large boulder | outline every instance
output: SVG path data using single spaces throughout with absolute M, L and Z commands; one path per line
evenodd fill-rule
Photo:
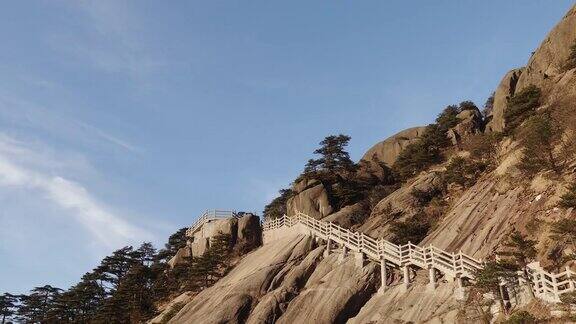
M 381 237 L 386 238 L 390 238 L 390 234 L 388 230 L 392 221 L 405 219 L 415 215 L 419 210 L 416 199 L 413 194 L 414 190 L 418 190 L 424 192 L 431 192 L 441 187 L 441 173 L 434 170 L 422 173 L 392 193 L 381 200 L 373 209 L 369 218 L 357 229 L 373 237 L 377 238 Z
M 248 255 L 228 274 L 211 287 L 204 290 L 196 296 L 177 314 L 168 323 L 244 323 L 250 315 L 252 307 L 257 304 L 258 300 L 268 292 L 281 285 L 284 280 L 288 278 L 290 273 L 313 249 L 313 238 L 302 236 L 292 236 L 276 241 L 259 249 Z
M 248 246 L 256 246 L 261 244 L 262 232 L 260 221 L 259 217 L 251 213 L 247 213 L 242 216 L 238 220 L 237 244 Z
M 174 257 L 171 258 L 168 262 L 169 266 L 172 267 L 176 266 L 178 264 L 183 263 L 187 260 L 186 259 L 192 256 L 192 250 L 190 246 L 186 246 L 184 247 L 179 249 Z
M 346 228 L 349 228 L 354 225 L 359 223 L 365 219 L 367 211 L 363 203 L 360 202 L 355 204 L 344 207 L 338 211 L 322 219 L 322 221 L 331 222 Z
M 410 144 L 416 141 L 423 133 L 426 127 L 414 127 L 402 131 L 376 144 L 365 153 L 361 160 L 372 164 L 374 160 L 385 163 L 389 167 L 393 165 L 400 153 Z
M 494 102 L 492 111 L 489 117 L 490 120 L 486 126 L 486 131 L 499 132 L 503 131 L 505 125 L 504 116 L 504 112 L 507 107 L 508 100 L 515 94 L 517 83 L 524 69 L 525 68 L 518 68 L 510 71 L 506 74 L 498 86 L 494 94 Z
M 308 187 L 304 187 L 301 182 L 308 181 L 304 180 L 294 185 L 294 189 L 297 193 L 296 195 L 290 198 L 287 202 L 287 212 L 288 216 L 292 216 L 300 212 L 304 213 L 316 219 L 321 219 L 332 213 L 334 209 L 331 205 L 328 193 L 324 185 L 317 181 L 311 182 Z M 301 189 L 304 188 L 301 192 L 296 189 Z
M 525 69 L 518 80 L 517 91 L 520 91 L 529 85 L 533 84 L 545 90 L 554 85 L 563 72 L 563 68 L 570 53 L 570 49 L 576 40 L 576 5 L 574 5 L 559 23 L 552 30 L 531 57 Z
M 457 117 L 459 120 L 458 124 L 454 127 L 448 130 L 447 134 L 451 141 L 453 145 L 459 145 L 464 141 L 471 136 L 482 132 L 484 128 L 484 121 L 481 112 L 477 109 L 468 109 L 464 110 L 457 115 Z

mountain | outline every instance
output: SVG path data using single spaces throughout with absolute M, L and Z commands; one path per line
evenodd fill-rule
M 576 113 L 576 65 L 571 66 L 570 57 L 576 55 L 576 5 L 549 34 L 524 67 L 510 70 L 495 90 L 493 106 L 484 120 L 476 109 L 455 107 L 456 121 L 444 130 L 450 142 L 440 148 L 442 158 L 392 182 L 385 180 L 388 170 L 395 176 L 400 161 L 411 160 L 401 155 L 408 150 L 418 151 L 413 144 L 426 141 L 426 126 L 408 129 L 378 143 L 365 154 L 356 173 L 374 176 L 377 184 L 368 181 L 369 192 L 375 188 L 382 191 L 381 196 L 370 194 L 342 206 L 340 189 L 349 185 L 351 176 L 340 173 L 340 179 L 334 179 L 320 171 L 294 181 L 285 211 L 289 217 L 301 212 L 315 219 L 333 223 L 374 238 L 401 243 L 404 237 L 417 237 L 411 224 L 427 223 L 418 245 L 435 247 L 449 252 L 462 253 L 479 260 L 506 259 L 515 233 L 525 241 L 533 241 L 536 252 L 531 258 L 531 267 L 542 267 L 554 274 L 573 264 L 573 246 L 553 235 L 558 224 L 564 224 L 566 230 L 575 218 L 571 209 L 561 204 L 574 180 L 575 157 L 572 148 L 575 130 L 572 121 Z M 426 288 L 429 283 L 428 270 L 415 268 L 409 273 L 411 284 L 407 290 L 402 284 L 404 279 L 400 268 L 388 269 L 387 291 L 378 293 L 381 286 L 379 262 L 358 261 L 357 254 L 343 254 L 339 247 L 328 253 L 327 240 L 295 231 L 268 240 L 262 247 L 246 255 L 228 275 L 193 298 L 171 319 L 170 323 L 304 323 L 483 322 L 485 312 L 493 321 L 507 318 L 567 316 L 560 304 L 533 297 L 526 288 L 508 292 L 506 307 L 478 305 L 470 297 L 473 287 L 463 293 L 457 283 L 439 273 L 438 286 L 431 292 Z M 546 166 L 545 160 L 530 160 L 530 152 L 530 126 L 543 118 L 561 132 L 551 141 L 539 139 L 540 149 L 549 144 L 551 153 L 561 166 L 557 170 Z M 530 90 L 538 89 L 538 100 L 530 101 Z M 486 142 L 494 147 L 486 149 Z M 399 230 L 403 225 L 408 231 Z
M 549 34 L 525 65 L 506 73 L 483 111 L 469 101 L 445 107 L 433 124 L 406 129 L 372 146 L 356 164 L 345 150 L 351 137 L 344 135 L 327 136 L 297 179 L 264 209 L 264 222 L 250 213 L 214 211 L 202 215 L 195 224 L 172 235 L 164 248 L 157 252 L 150 244 L 119 249 L 67 291 L 48 286 L 36 288 L 27 296 L 0 295 L 1 314 L 27 322 L 58 323 L 468 323 L 500 323 L 574 322 L 576 303 L 576 117 L 576 9 L 575 5 Z

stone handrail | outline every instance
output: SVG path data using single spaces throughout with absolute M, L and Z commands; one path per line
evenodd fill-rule
M 539 262 L 534 262 L 527 265 L 527 270 L 528 278 L 532 283 L 532 287 L 535 295 L 541 299 L 551 302 L 560 302 L 560 295 L 576 290 L 576 272 L 573 271 L 567 266 L 563 272 L 555 273 L 548 272 L 541 267 Z
M 238 214 L 234 211 L 214 210 L 210 210 L 204 212 L 200 218 L 198 218 L 186 232 L 186 236 L 192 236 L 201 226 L 210 221 L 220 219 L 238 218 Z
M 363 233 L 351 231 L 336 224 L 315 219 L 301 212 L 291 217 L 285 216 L 277 219 L 264 222 L 263 227 L 264 231 L 276 229 L 284 226 L 291 227 L 300 223 L 314 235 L 327 240 L 331 240 L 345 246 L 352 251 L 364 253 L 368 258 L 378 262 L 383 259 L 390 263 L 400 266 L 413 265 L 422 268 L 433 268 L 453 278 L 459 277 L 464 278 L 473 278 L 473 272 L 482 267 L 482 262 L 462 253 L 449 253 L 433 246 L 421 247 L 411 243 L 403 245 L 398 245 L 383 239 L 375 239 Z
M 384 239 L 375 239 L 363 233 L 351 231 L 331 222 L 320 221 L 300 212 L 291 217 L 285 216 L 277 219 L 264 221 L 263 226 L 263 232 L 302 225 L 299 230 L 303 233 L 319 237 L 328 241 L 333 241 L 352 251 L 358 252 L 375 261 L 385 264 L 393 264 L 400 267 L 406 267 L 411 265 L 426 269 L 431 269 L 431 281 L 433 284 L 434 271 L 438 271 L 451 278 L 465 278 L 474 279 L 474 273 L 483 268 L 483 262 L 461 252 L 455 253 L 448 252 L 431 245 L 423 247 L 410 243 L 403 245 L 398 245 Z M 566 271 L 555 274 L 548 272 L 542 268 L 538 262 L 534 262 L 527 265 L 528 279 L 536 297 L 551 302 L 560 302 L 560 295 L 569 292 L 576 290 L 576 273 L 567 267 Z

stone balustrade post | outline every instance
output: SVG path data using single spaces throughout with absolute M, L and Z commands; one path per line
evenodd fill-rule
M 408 265 L 404 265 L 403 268 L 403 287 L 404 291 L 407 291 L 409 287 L 410 282 L 409 273 L 409 269 Z
M 324 257 L 326 257 L 330 254 L 331 250 L 331 241 L 332 241 L 329 235 L 327 238 L 327 241 L 326 248 L 324 252 Z
M 381 281 L 381 286 L 378 292 L 381 296 L 386 291 L 387 287 L 387 277 L 386 260 L 384 256 L 381 256 Z
M 361 252 L 362 251 L 358 251 L 354 253 L 355 259 L 355 264 L 360 268 L 361 268 L 365 265 L 366 257 L 365 253 Z
M 429 282 L 427 286 L 427 290 L 430 291 L 434 291 L 436 287 L 436 271 L 434 267 L 430 265 L 429 270 Z
M 571 275 L 571 271 L 569 266 L 566 266 L 566 271 L 569 284 L 569 291 L 573 291 L 575 289 L 575 285 Z
M 342 244 L 342 252 L 339 259 L 341 260 L 341 261 L 345 259 L 347 255 L 347 250 L 348 250 L 345 244 Z

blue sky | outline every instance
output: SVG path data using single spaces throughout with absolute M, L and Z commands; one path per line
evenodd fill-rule
M 574 2 L 569 0 L 459 1 L 111 1 L 43 0 L 39 1 L 5 1 L 0 6 L 0 175 L 0 291 L 24 292 L 37 285 L 50 284 L 67 288 L 113 249 L 147 240 L 160 246 L 173 231 L 193 222 L 202 210 L 213 208 L 259 211 L 278 191 L 296 177 L 322 137 L 340 132 L 352 136 L 349 152 L 357 160 L 371 145 L 404 128 L 429 123 L 445 105 L 471 99 L 481 106 L 507 70 L 524 64 L 546 34 Z

